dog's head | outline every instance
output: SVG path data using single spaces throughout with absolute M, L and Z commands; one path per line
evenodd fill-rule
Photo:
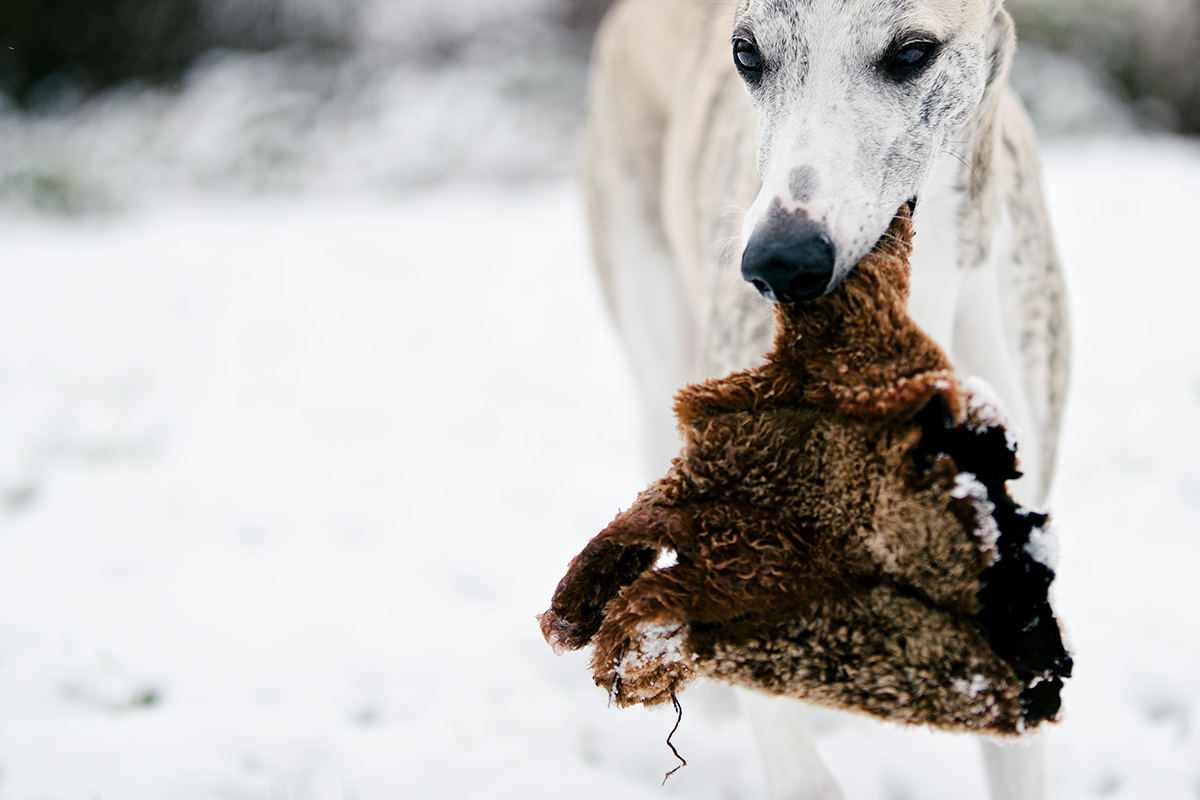
M 886 231 L 897 208 L 909 200 L 914 206 L 936 161 L 947 154 L 968 161 L 978 157 L 979 140 L 990 134 L 988 109 L 997 105 L 1014 47 L 1011 21 L 998 0 L 740 0 L 733 31 L 733 58 L 758 114 L 758 170 L 764 186 L 743 222 L 743 276 L 772 301 L 794 302 L 820 296 L 835 287 Z

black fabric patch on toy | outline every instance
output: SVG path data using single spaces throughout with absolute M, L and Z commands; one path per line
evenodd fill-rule
M 921 474 L 928 473 L 937 457 L 950 456 L 959 471 L 973 474 L 986 488 L 1000 536 L 997 542 L 998 559 L 981 574 L 979 597 L 981 612 L 974 618 L 994 651 L 1010 664 L 1026 687 L 1019 698 L 1027 721 L 1032 724 L 1055 717 L 1061 706 L 1060 692 L 1065 678 L 1071 677 L 1073 662 L 1062 641 L 1060 630 L 1049 603 L 1048 590 L 1055 573 L 1031 554 L 1028 548 L 1033 531 L 1047 526 L 1049 516 L 1027 510 L 1011 499 L 1004 482 L 1022 477 L 1003 428 L 996 426 L 974 429 L 967 425 L 956 425 L 949 405 L 939 393 L 913 418 L 922 427 L 923 437 L 912 455 Z

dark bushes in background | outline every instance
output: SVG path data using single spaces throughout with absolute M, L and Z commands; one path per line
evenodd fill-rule
M 36 100 L 38 93 L 47 94 L 51 84 L 69 83 L 87 93 L 130 78 L 167 79 L 181 73 L 204 47 L 198 0 L 4 0 L 0 5 L 0 87 L 19 101 Z
M 560 21 L 568 30 L 573 32 L 589 44 L 602 18 L 614 0 L 560 0 Z
M 1007 4 L 1016 21 L 1022 46 L 1036 47 L 1068 56 L 1101 74 L 1121 99 L 1131 104 L 1144 127 L 1200 134 L 1200 0 L 1008 0 Z
M 375 0 L 0 0 L 0 90 L 27 107 L 67 90 L 84 95 L 133 79 L 163 84 L 179 77 L 200 54 L 212 48 L 265 51 L 300 42 L 326 50 L 353 48 L 360 33 L 355 12 Z M 1200 0 L 1007 0 L 1025 46 L 1068 56 L 1091 69 L 1116 95 L 1132 105 L 1140 122 L 1148 127 L 1200 134 Z M 586 53 L 596 26 L 613 0 L 558 0 L 540 29 L 561 37 L 558 52 L 565 48 L 581 59 Z M 456 33 L 485 38 L 499 34 L 492 24 Z M 527 9 L 506 19 L 517 28 L 535 20 L 512 19 Z M 413 0 L 378 0 L 403 7 Z M 464 41 L 444 53 L 463 52 Z M 412 43 L 396 42 L 399 51 Z
M 304 14 L 304 7 L 284 0 L 15 0 L 0 0 L 0 89 L 23 106 L 35 105 L 68 92 L 84 96 L 131 79 L 154 83 L 168 83 L 180 77 L 199 55 L 210 49 L 270 50 L 300 40 L 323 46 L 346 46 L 348 24 L 329 24 L 332 15 Z

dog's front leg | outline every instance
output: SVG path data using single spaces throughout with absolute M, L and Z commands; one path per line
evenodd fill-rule
M 1027 741 L 1003 743 L 985 739 L 981 742 L 990 800 L 1040 800 L 1045 796 L 1044 777 L 1044 748 L 1041 736 Z
M 786 698 L 772 696 L 743 689 L 739 693 L 742 706 L 751 722 L 763 765 L 768 800 L 842 800 L 842 795 L 831 775 L 819 758 L 808 720 L 808 709 L 800 702 Z
M 988 381 L 1005 404 L 1012 423 L 1010 429 L 1018 433 L 1018 453 L 1023 477 L 1009 486 L 1014 498 L 1027 507 L 1041 508 L 1046 500 L 1042 471 L 1045 467 L 1040 436 L 1042 427 L 1034 417 L 1030 392 L 1040 389 L 1023 369 L 1011 311 L 1006 311 L 1004 298 L 1013 296 L 1012 288 L 1001 285 L 1005 275 L 1011 275 L 1013 253 L 1011 216 L 1003 209 L 993 237 L 991 256 L 984 264 L 966 269 L 960 286 L 952 348 L 953 358 L 961 375 L 976 375 Z M 1041 800 L 1045 797 L 1044 752 L 1040 739 L 1020 743 L 1000 744 L 984 738 L 981 742 L 990 800 Z

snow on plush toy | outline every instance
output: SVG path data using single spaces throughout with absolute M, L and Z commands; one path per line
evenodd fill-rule
M 1017 477 L 1015 447 L 983 381 L 957 382 L 947 356 L 906 314 L 912 228 L 906 207 L 877 246 L 832 294 L 808 303 L 778 306 L 776 344 L 765 365 L 683 388 L 674 407 L 686 445 L 664 478 L 649 487 L 572 561 L 539 625 L 555 650 L 593 646 L 593 677 L 619 706 L 665 703 L 695 677 L 704 676 L 832 707 L 867 712 L 887 719 L 966 731 L 1016 734 L 1058 715 L 1060 689 L 1072 666 L 1046 595 L 1054 574 L 1045 562 L 1047 518 L 1016 505 L 1004 483 Z

